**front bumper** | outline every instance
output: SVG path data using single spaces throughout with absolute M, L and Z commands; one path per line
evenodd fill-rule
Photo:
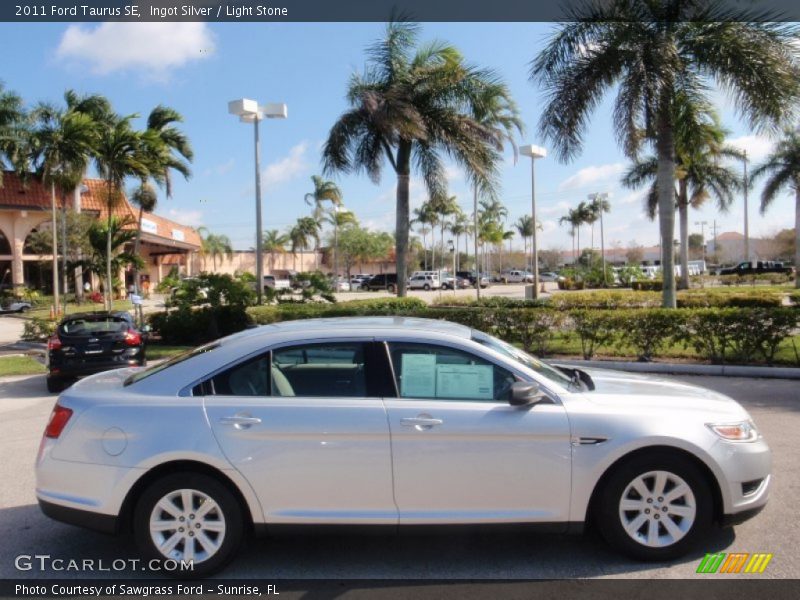
M 754 442 L 735 443 L 719 440 L 713 446 L 709 451 L 722 472 L 719 481 L 722 494 L 723 506 L 721 522 L 729 524 L 736 524 L 754 516 L 767 504 L 771 485 L 771 452 L 766 442 L 762 438 Z

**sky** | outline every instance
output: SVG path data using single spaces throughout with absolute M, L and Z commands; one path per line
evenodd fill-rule
M 364 69 L 366 47 L 383 35 L 383 23 L 160 23 L 85 24 L 37 23 L 0 23 L 0 80 L 32 105 L 41 100 L 61 104 L 65 89 L 106 95 L 120 114 L 139 114 L 142 128 L 148 112 L 160 103 L 174 108 L 185 117 L 182 125 L 194 148 L 193 176 L 187 181 L 176 178 L 172 199 L 160 191 L 157 213 L 187 225 L 205 226 L 215 233 L 228 235 L 236 249 L 244 250 L 255 246 L 253 128 L 227 113 L 227 101 L 243 97 L 288 104 L 288 119 L 262 122 L 261 139 L 264 229 L 287 230 L 298 218 L 311 212 L 303 197 L 313 189 L 310 176 L 321 173 L 321 147 L 333 123 L 348 106 L 344 97 L 349 76 Z M 606 247 L 657 244 L 658 224 L 645 218 L 642 192 L 623 189 L 618 181 L 628 162 L 616 144 L 611 126 L 612 94 L 607 94 L 591 117 L 582 153 L 568 165 L 551 156 L 536 161 L 536 195 L 539 220 L 544 224 L 539 248 L 570 250 L 572 242 L 566 227 L 558 224 L 559 218 L 593 192 L 610 192 L 611 212 L 605 216 Z M 421 40 L 440 39 L 455 45 L 470 63 L 493 68 L 505 79 L 520 109 L 527 130 L 518 142 L 547 146 L 537 135 L 537 124 L 544 104 L 540 89 L 528 79 L 530 62 L 543 47 L 555 26 L 547 23 L 422 23 Z M 380 185 L 373 184 L 365 175 L 333 176 L 342 190 L 345 204 L 367 228 L 393 231 L 394 225 L 395 178 L 387 163 Z M 500 199 L 508 209 L 510 223 L 531 210 L 530 158 L 522 157 L 515 163 L 510 149 L 502 166 Z M 722 92 L 713 92 L 731 143 L 747 150 L 755 164 L 765 157 L 773 144 L 769 138 L 749 130 L 737 116 L 734 106 Z M 788 193 L 776 200 L 764 216 L 758 213 L 759 186 L 750 193 L 750 235 L 770 235 L 793 225 L 794 203 Z M 743 199 L 723 215 L 712 204 L 690 215 L 690 232 L 700 233 L 698 222 L 707 221 L 706 238 L 715 219 L 718 233 L 743 230 Z M 449 188 L 466 212 L 471 212 L 472 195 L 458 167 L 448 166 Z M 411 191 L 412 209 L 427 199 L 420 179 L 412 176 Z M 588 227 L 581 234 L 582 246 L 589 238 Z

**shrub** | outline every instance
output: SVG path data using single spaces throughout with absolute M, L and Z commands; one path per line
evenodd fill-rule
M 716 293 L 709 290 L 682 292 L 678 294 L 677 306 L 681 308 L 734 307 L 768 308 L 773 307 L 780 307 L 782 303 L 782 294 L 778 292 L 758 291 L 745 291 L 730 293 Z
M 549 355 L 549 345 L 555 334 L 565 321 L 565 314 L 554 310 L 542 309 L 528 309 L 515 312 L 515 329 L 512 341 L 520 343 L 525 351 L 534 353 L 540 356 Z
M 599 347 L 611 344 L 618 335 L 619 325 L 618 319 L 612 311 L 590 310 L 573 310 L 569 314 L 571 329 L 580 339 L 582 353 L 584 360 L 590 360 L 594 355 Z
M 794 291 L 789 294 L 789 299 L 792 304 L 796 307 L 800 308 L 800 290 L 796 290 L 798 291 Z
M 641 281 L 635 281 L 631 283 L 631 288 L 635 291 L 663 291 L 663 281 L 659 280 L 643 280 Z
M 620 346 L 625 345 L 633 347 L 636 351 L 640 361 L 650 361 L 666 345 L 674 340 L 679 334 L 682 324 L 686 317 L 686 311 L 679 311 L 668 309 L 652 309 L 647 311 L 637 310 L 629 310 L 624 313 L 617 313 L 618 322 L 621 326 L 619 333 Z
M 235 333 L 246 328 L 250 322 L 244 307 L 224 305 L 215 307 L 189 308 L 184 308 L 168 312 L 162 312 L 151 314 L 148 320 L 154 331 L 158 333 L 164 343 L 178 345 L 197 345 Z
M 45 341 L 55 333 L 58 322 L 40 318 L 33 318 L 25 321 L 23 325 L 23 331 L 21 339 L 27 341 Z
M 247 309 L 247 313 L 252 321 L 257 324 L 265 324 L 288 320 L 346 316 L 413 314 L 426 308 L 425 302 L 417 298 L 388 298 L 355 300 L 333 304 L 318 302 L 292 303 L 282 303 L 274 305 L 251 307 Z
M 653 292 L 609 291 L 592 291 L 573 294 L 559 294 L 553 296 L 551 302 L 553 307 L 560 309 L 586 308 L 597 309 L 660 307 L 661 299 L 660 294 Z
M 751 362 L 757 355 L 761 355 L 770 365 L 773 361 L 778 345 L 791 334 L 798 323 L 798 315 L 791 309 L 779 308 L 765 309 L 723 308 L 721 309 L 702 309 L 689 311 L 683 334 L 684 345 L 691 345 L 700 356 L 716 363 L 723 363 L 729 360 L 740 362 Z

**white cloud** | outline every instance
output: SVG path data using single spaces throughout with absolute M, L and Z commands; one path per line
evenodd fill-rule
M 233 158 L 230 158 L 229 160 L 207 169 L 203 170 L 203 176 L 220 176 L 224 175 L 228 173 L 233 169 L 235 162 Z
M 203 224 L 203 212 L 199 210 L 180 210 L 172 208 L 168 212 L 168 218 L 181 224 L 192 227 L 197 227 Z
M 56 51 L 57 58 L 87 64 L 92 73 L 103 75 L 118 71 L 139 71 L 148 78 L 160 81 L 167 80 L 171 71 L 194 61 L 206 58 L 215 52 L 215 39 L 207 24 L 198 22 L 169 22 L 127 23 L 107 22 L 96 26 L 70 25 L 64 33 Z
M 728 144 L 740 150 L 746 151 L 750 162 L 759 162 L 765 158 L 771 151 L 773 147 L 773 141 L 766 136 L 756 135 L 749 135 L 727 140 Z
M 624 171 L 626 167 L 625 163 L 620 162 L 618 163 L 585 167 L 563 181 L 558 186 L 558 191 L 574 190 L 585 187 L 591 184 L 595 184 L 608 181 L 616 178 Z
M 294 179 L 306 172 L 310 166 L 306 158 L 306 154 L 309 146 L 308 142 L 301 142 L 290 149 L 289 154 L 285 157 L 268 165 L 262 172 L 262 182 L 265 187 L 273 187 L 277 185 Z
M 566 214 L 566 213 L 572 206 L 571 204 L 565 201 L 561 201 L 554 205 L 541 207 L 537 207 L 538 214 L 548 215 L 552 215 L 562 213 Z

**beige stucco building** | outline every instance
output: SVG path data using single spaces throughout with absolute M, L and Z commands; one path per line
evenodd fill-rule
M 4 172 L 0 189 L 0 289 L 21 286 L 36 288 L 48 292 L 52 291 L 52 256 L 33 253 L 27 244 L 30 234 L 40 228 L 49 230 L 51 221 L 51 192 L 39 179 L 32 175 L 24 183 L 14 172 Z M 142 219 L 141 254 L 146 264 L 140 272 L 141 279 L 155 285 L 176 265 L 183 274 L 192 275 L 201 245 L 201 238 L 195 229 L 147 212 Z M 75 193 L 63 197 L 56 193 L 56 207 L 59 211 L 64 207 L 93 215 L 99 219 L 106 219 L 107 213 L 103 197 L 103 180 L 87 178 Z M 137 211 L 124 196 L 112 212 L 117 216 L 130 219 L 129 227 L 135 228 L 138 215 Z M 129 272 L 119 274 L 128 287 L 133 281 L 133 275 Z M 96 290 L 97 281 L 92 281 L 90 274 L 84 274 L 84 281 L 89 281 Z

